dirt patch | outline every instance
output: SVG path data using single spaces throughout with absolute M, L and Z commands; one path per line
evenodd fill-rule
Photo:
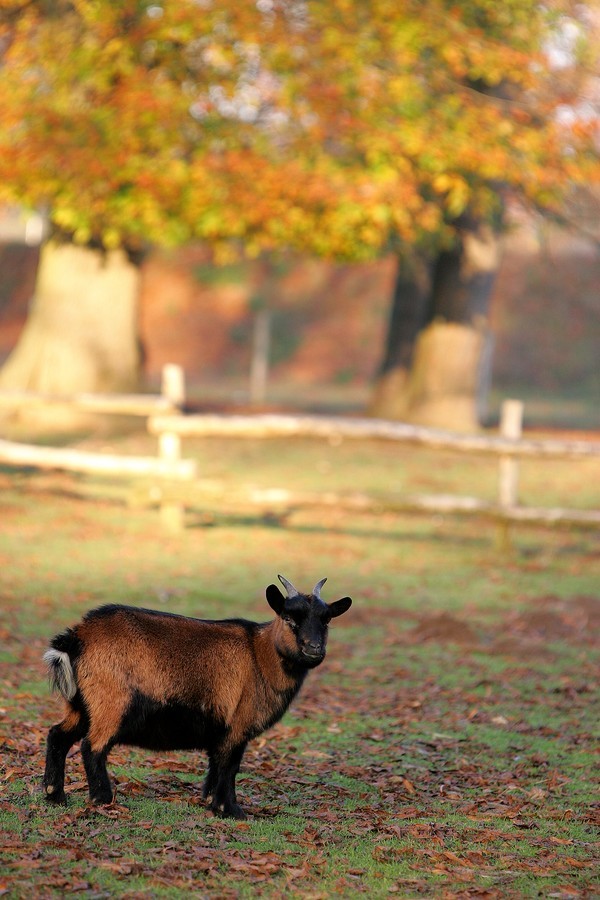
M 510 613 L 491 629 L 489 624 L 473 625 L 446 612 L 420 617 L 415 625 L 399 636 L 402 643 L 415 644 L 427 642 L 452 643 L 501 654 L 545 653 L 548 645 L 557 641 L 586 645 L 594 644 L 600 629 L 600 599 L 589 596 L 576 596 L 568 598 L 546 596 L 538 598 L 531 598 L 528 602 L 528 608 L 518 613 Z M 371 610 L 368 615 L 375 616 L 383 611 Z
M 410 643 L 419 643 L 429 641 L 444 643 L 449 642 L 470 645 L 478 643 L 477 636 L 469 624 L 446 613 L 440 613 L 420 620 L 418 624 L 408 631 L 406 637 Z
M 520 613 L 509 616 L 506 621 L 503 630 L 514 637 L 518 636 L 529 641 L 544 641 L 565 640 L 586 643 L 594 640 L 600 626 L 600 599 L 587 596 L 577 596 L 565 599 L 552 596 L 547 596 L 530 600 L 530 608 Z
M 352 609 L 346 617 L 336 620 L 335 627 L 355 627 L 379 625 L 386 627 L 386 629 L 393 628 L 403 619 L 404 613 L 396 609 L 374 606 L 367 606 L 353 605 Z

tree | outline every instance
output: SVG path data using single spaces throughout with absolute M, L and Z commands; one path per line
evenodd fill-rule
M 3 93 L 0 109 L 0 199 L 48 208 L 54 237 L 44 252 L 31 325 L 1 377 L 4 383 L 68 389 L 73 375 L 51 363 L 44 374 L 39 360 L 65 358 L 65 337 L 74 338 L 96 362 L 77 368 L 78 387 L 129 385 L 135 374 L 135 351 L 113 362 L 112 341 L 87 340 L 90 318 L 79 328 L 73 317 L 83 307 L 83 288 L 70 289 L 66 277 L 44 290 L 61 261 L 75 271 L 75 254 L 84 260 L 84 284 L 94 273 L 123 269 L 134 296 L 136 265 L 150 243 L 181 243 L 195 237 L 212 243 L 223 257 L 234 244 L 251 255 L 281 247 L 342 259 L 366 259 L 391 249 L 398 253 L 404 282 L 414 257 L 441 297 L 443 284 L 455 283 L 445 305 L 466 294 L 456 274 L 483 234 L 490 245 L 490 223 L 500 214 L 499 187 L 539 203 L 554 204 L 570 181 L 588 179 L 593 159 L 589 149 L 592 124 L 575 116 L 570 123 L 558 122 L 555 109 L 571 102 L 576 85 L 551 95 L 543 88 L 548 70 L 542 44 L 558 15 L 530 0 L 493 4 L 485 0 L 409 0 L 399 8 L 395 0 L 331 0 L 327 3 L 230 0 L 199 5 L 191 0 L 56 0 L 0 0 Z M 62 293 L 72 312 L 69 334 L 48 335 L 46 311 Z M 106 319 L 124 299 L 125 290 L 113 287 L 100 303 Z M 40 353 L 42 341 L 59 347 L 50 353 Z M 414 327 L 419 320 L 418 308 L 410 308 Z M 430 322 L 432 302 L 420 322 Z
M 489 303 L 498 267 L 499 236 L 492 224 L 464 214 L 455 221 L 455 235 L 452 244 L 429 258 L 400 258 L 385 349 L 370 408 L 374 415 L 457 429 L 473 430 L 485 406 L 485 398 L 491 361 L 492 340 L 488 328 Z
M 389 228 L 387 245 L 398 250 L 399 264 L 386 349 L 370 409 L 376 414 L 410 419 L 431 424 L 470 428 L 475 427 L 477 389 L 489 364 L 491 343 L 487 327 L 488 306 L 497 265 L 504 202 L 516 199 L 553 211 L 574 182 L 599 178 L 593 136 L 598 124 L 589 107 L 577 111 L 588 50 L 568 6 L 549 8 L 532 2 L 427 4 L 394 17 L 390 4 L 376 2 L 363 17 L 342 0 L 321 9 L 320 29 L 341 47 L 334 112 L 317 118 L 329 123 L 329 137 L 343 166 L 372 202 L 370 221 L 362 228 L 363 252 Z M 570 26 L 570 46 L 563 54 L 559 75 L 546 43 L 563 35 Z M 351 41 L 346 41 L 334 22 L 350 23 Z M 310 59 L 317 68 L 320 64 L 314 48 Z
M 236 46 L 237 27 L 247 42 L 252 32 L 243 16 L 224 27 L 232 7 L 198 17 L 198 7 L 192 2 L 160 4 L 82 0 L 51 3 L 4 0 L 1 37 L 3 93 L 0 142 L 0 198 L 48 209 L 53 235 L 43 250 L 35 299 L 23 336 L 0 376 L 0 384 L 49 391 L 128 389 L 137 381 L 139 354 L 136 339 L 136 307 L 141 257 L 151 242 L 178 244 L 192 237 L 236 236 L 241 229 L 234 209 L 223 209 L 219 182 L 232 124 L 227 116 L 216 117 L 205 138 L 193 104 L 218 84 L 223 91 L 247 64 L 245 45 Z M 244 142 L 245 125 L 235 121 L 236 143 Z M 219 27 L 226 36 L 219 42 Z

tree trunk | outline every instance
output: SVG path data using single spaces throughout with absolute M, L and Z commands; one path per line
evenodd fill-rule
M 69 244 L 49 242 L 42 249 L 35 293 L 28 319 L 17 345 L 0 371 L 0 389 L 28 390 L 52 394 L 91 392 L 132 391 L 138 386 L 140 358 L 137 334 L 137 308 L 140 278 L 138 266 L 131 262 L 123 251 L 102 252 Z M 69 414 L 66 408 L 55 407 L 40 411 L 22 410 L 19 420 L 32 425 L 61 429 L 81 424 L 81 418 Z
M 403 420 L 409 415 L 407 385 L 413 360 L 416 339 L 430 317 L 432 270 L 431 264 L 423 257 L 417 255 L 412 259 L 400 258 L 391 309 L 385 352 L 379 376 L 376 382 L 369 410 L 370 414 L 377 417 Z
M 370 409 L 371 414 L 386 418 L 401 419 L 419 424 L 464 431 L 476 430 L 482 405 L 481 386 L 487 383 L 491 341 L 487 325 L 489 304 L 498 264 L 498 238 L 491 226 L 465 217 L 457 226 L 457 242 L 451 249 L 440 252 L 429 270 L 421 264 L 407 279 L 406 264 L 401 262 L 394 296 L 387 348 Z

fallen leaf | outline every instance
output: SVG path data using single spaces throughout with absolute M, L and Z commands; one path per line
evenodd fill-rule
M 404 787 L 409 794 L 415 794 L 415 788 L 411 781 L 407 778 L 403 778 L 402 783 Z

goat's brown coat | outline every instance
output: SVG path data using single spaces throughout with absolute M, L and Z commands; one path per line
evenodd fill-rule
M 229 727 L 238 722 L 231 739 L 244 732 L 247 722 L 257 717 L 256 699 L 264 692 L 280 692 L 290 688 L 292 681 L 275 662 L 272 636 L 258 632 L 254 643 L 241 625 L 206 623 L 183 618 L 138 611 L 134 620 L 124 612 L 118 611 L 107 617 L 89 619 L 74 628 L 74 632 L 85 648 L 77 666 L 77 683 L 87 709 L 90 721 L 89 739 L 92 750 L 101 751 L 115 735 L 131 701 L 132 692 L 136 690 L 153 700 L 165 704 L 175 697 L 208 706 Z M 281 632 L 285 629 L 276 620 L 264 628 Z M 191 683 L 195 696 L 189 698 Z M 200 684 L 203 697 L 197 697 Z
M 258 734 L 263 729 L 269 716 L 270 703 L 262 715 L 256 700 L 262 696 L 285 692 L 293 687 L 293 679 L 280 668 L 276 647 L 293 651 L 294 640 L 279 618 L 250 635 L 242 625 L 216 623 L 137 611 L 134 619 L 124 611 L 119 610 L 106 617 L 86 619 L 72 630 L 85 648 L 77 663 L 77 683 L 90 719 L 89 740 L 93 751 L 102 751 L 118 731 L 135 690 L 160 703 L 166 704 L 174 698 L 198 708 L 209 707 L 231 731 L 232 742 L 236 742 L 253 721 Z M 68 700 L 67 715 L 78 714 Z

